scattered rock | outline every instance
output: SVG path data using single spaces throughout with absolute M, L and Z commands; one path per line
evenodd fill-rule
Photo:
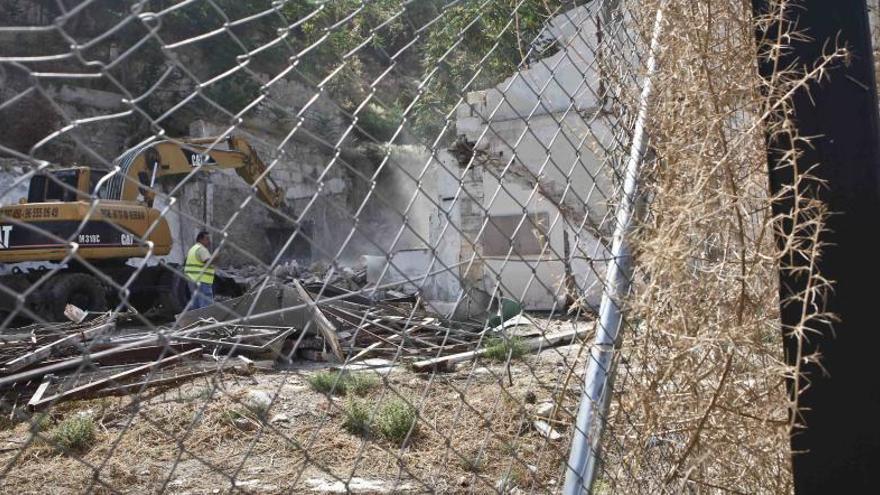
M 489 368 L 485 367 L 478 367 L 473 370 L 471 374 L 475 376 L 477 376 L 491 374 L 491 370 Z
M 261 390 L 250 390 L 248 393 L 243 402 L 246 407 L 255 413 L 261 416 L 265 415 L 268 411 L 272 403 L 272 397 L 268 392 Z
M 234 486 L 239 489 L 243 489 L 247 492 L 257 491 L 262 492 L 274 492 L 278 490 L 277 485 L 266 483 L 264 484 L 262 480 L 258 479 L 252 479 L 250 480 L 235 480 Z
M 283 413 L 280 413 L 275 415 L 270 419 L 270 423 L 287 422 L 291 421 L 288 415 Z
M 550 426 L 550 424 L 542 420 L 535 420 L 532 424 L 537 432 L 546 438 L 550 439 L 551 441 L 555 441 L 563 438 L 563 435 L 558 432 Z
M 328 493 L 367 493 L 374 494 L 399 493 L 412 491 L 416 488 L 410 483 L 397 483 L 393 480 L 374 480 L 354 477 L 346 484 L 341 481 L 318 478 L 307 479 L 306 484 L 310 485 L 313 492 Z
M 233 420 L 233 424 L 240 430 L 245 431 L 252 431 L 256 429 L 256 427 L 253 422 L 248 420 L 244 418 L 237 418 Z
M 555 403 L 551 401 L 545 401 L 538 404 L 535 409 L 535 414 L 540 417 L 549 418 L 553 413 L 555 407 Z

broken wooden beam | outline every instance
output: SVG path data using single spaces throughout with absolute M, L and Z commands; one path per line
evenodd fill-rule
M 166 365 L 183 359 L 184 358 L 201 352 L 202 348 L 197 348 L 177 354 L 118 373 L 106 378 L 94 381 L 53 395 L 36 401 L 32 401 L 28 404 L 34 411 L 58 401 L 74 399 L 93 391 L 102 388 L 107 385 L 128 377 L 140 374 L 146 371 L 150 371 Z
M 115 326 L 115 322 L 110 322 L 96 326 L 96 327 L 78 331 L 42 346 L 35 350 L 7 362 L 0 371 L 5 374 L 10 374 L 51 357 L 54 352 L 66 347 L 75 346 L 92 338 L 96 335 L 104 331 L 112 330 Z
M 342 352 L 336 333 L 337 329 L 326 317 L 309 294 L 298 281 L 294 280 L 292 282 L 300 297 L 307 306 L 311 313 L 315 324 L 329 346 L 334 356 L 341 362 L 345 360 L 345 356 Z
M 593 329 L 593 325 L 584 325 L 584 328 L 555 333 L 526 340 L 522 343 L 527 350 L 532 351 L 541 348 L 548 348 L 557 346 L 567 342 L 571 342 L 578 338 L 582 337 Z M 488 350 L 484 347 L 479 349 L 462 353 L 449 355 L 415 362 L 411 364 L 412 369 L 419 372 L 429 371 L 455 363 L 470 360 L 485 353 Z

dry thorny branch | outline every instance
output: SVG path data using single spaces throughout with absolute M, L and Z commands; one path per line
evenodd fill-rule
M 802 270 L 795 259 L 816 260 L 823 247 L 816 241 L 828 213 L 813 192 L 822 185 L 800 165 L 794 144 L 810 138 L 797 135 L 792 123 L 791 96 L 824 77 L 835 65 L 846 62 L 846 48 L 832 46 L 808 71 L 779 66 L 769 81 L 758 78 L 755 59 L 755 27 L 781 26 L 758 43 L 761 56 L 777 61 L 790 41 L 805 35 L 784 21 L 797 6 L 790 2 L 776 2 L 769 18 L 752 20 L 749 4 L 739 1 L 667 3 L 665 33 L 650 131 L 652 147 L 656 154 L 642 184 L 651 206 L 637 232 L 637 289 L 632 302 L 631 327 L 624 335 L 617 389 L 620 398 L 612 405 L 610 439 L 605 441 L 606 457 L 600 483 L 621 492 L 697 490 L 739 493 L 790 493 L 788 436 L 798 426 L 796 397 L 790 402 L 785 380 L 793 380 L 796 391 L 805 389 L 798 366 L 818 356 L 797 356 L 798 367 L 790 367 L 784 362 L 779 324 L 777 270 Z M 809 338 L 810 326 L 831 317 L 823 312 L 822 299 L 831 284 L 808 263 L 803 291 L 791 298 L 805 308 L 798 327 L 783 330 L 799 343 Z M 776 198 L 768 196 L 765 132 L 792 146 L 784 151 L 786 165 L 795 171 L 792 185 Z M 774 216 L 772 204 L 792 205 L 790 210 Z

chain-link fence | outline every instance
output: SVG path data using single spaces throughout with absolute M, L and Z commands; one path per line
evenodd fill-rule
M 790 492 L 786 407 L 774 274 L 780 258 L 773 243 L 762 132 L 776 109 L 770 92 L 758 92 L 753 24 L 743 2 L 629 2 L 625 0 L 142 0 L 10 0 L 0 4 L 0 202 L 0 362 L 0 484 L 10 493 L 82 492 L 257 493 L 542 493 Z

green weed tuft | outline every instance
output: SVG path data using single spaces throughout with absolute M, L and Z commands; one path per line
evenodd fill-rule
M 81 451 L 87 449 L 93 442 L 95 438 L 95 421 L 90 417 L 82 415 L 76 415 L 65 420 L 60 423 L 53 429 L 50 437 L 55 445 L 65 450 L 76 451 Z
M 417 426 L 417 412 L 415 408 L 400 398 L 390 400 L 383 405 L 379 413 L 377 420 L 377 425 L 381 434 L 387 438 L 399 442 L 404 440 L 411 431 L 414 433 Z
M 507 361 L 508 357 L 512 360 L 519 359 L 527 353 L 527 349 L 522 339 L 518 337 L 500 338 L 495 337 L 487 339 L 484 356 L 489 359 L 494 361 L 501 362 Z
M 324 371 L 313 374 L 308 380 L 309 385 L 316 391 L 328 395 L 364 395 L 370 390 L 374 388 L 378 385 L 378 380 L 376 377 L 362 373 L 330 372 Z
M 344 412 L 343 427 L 351 433 L 361 435 L 366 435 L 370 433 L 372 427 L 370 419 L 370 410 L 369 406 L 365 401 L 359 400 L 351 400 L 346 403 L 344 407 Z

